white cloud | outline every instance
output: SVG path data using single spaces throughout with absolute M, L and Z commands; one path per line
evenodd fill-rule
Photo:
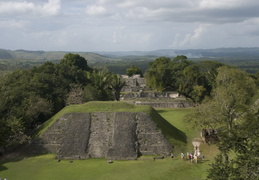
M 200 3 L 199 2 L 201 8 L 217 8 L 226 9 L 236 7 L 242 5 L 243 3 L 246 4 L 248 3 L 248 1 L 236 0 L 201 0 Z
M 108 13 L 107 9 L 103 6 L 97 5 L 90 5 L 92 6 L 87 6 L 86 11 L 87 14 L 91 16 L 102 16 L 107 14 Z
M 209 25 L 204 25 L 202 24 L 195 28 L 193 32 L 189 32 L 184 35 L 183 35 L 179 33 L 175 34 L 174 40 L 173 43 L 168 46 L 174 48 L 177 47 L 189 47 L 196 46 L 199 42 L 201 39 L 203 34 L 206 30 L 208 26 Z
M 22 1 L 23 2 L 13 1 L 8 1 L 0 2 L 0 16 L 1 14 L 6 15 L 36 15 L 34 14 L 43 15 L 55 15 L 59 12 L 60 8 L 60 0 L 49 0 L 48 2 L 40 5 L 36 4 L 32 2 Z
M 48 3 L 44 4 L 41 8 L 41 6 L 38 8 L 42 10 L 42 13 L 45 13 L 49 15 L 55 15 L 59 13 L 61 7 L 61 3 L 60 0 L 49 0 Z
M 9 14 L 16 13 L 21 14 L 30 12 L 34 11 L 35 7 L 35 5 L 33 3 L 29 2 L 14 2 L 10 1 L 12 2 L 0 2 L 0 14 Z

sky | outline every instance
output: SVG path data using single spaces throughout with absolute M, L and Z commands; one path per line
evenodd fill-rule
M 259 0 L 0 0 L 0 49 L 7 49 L 14 50 L 18 49 L 33 50 L 56 51 L 82 51 L 86 52 L 95 51 L 147 51 L 161 49 L 205 49 L 227 47 L 259 47 Z

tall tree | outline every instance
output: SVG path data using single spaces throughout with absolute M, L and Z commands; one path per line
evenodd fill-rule
M 69 54 L 67 54 L 60 60 L 61 64 L 66 64 L 70 66 L 74 66 L 82 70 L 84 70 L 88 71 L 90 69 L 85 58 L 77 54 L 67 53 Z
M 253 148 L 258 145 L 258 133 L 253 132 L 253 128 L 258 128 L 258 108 L 256 111 L 251 104 L 257 92 L 256 84 L 254 80 L 243 71 L 230 67 L 223 66 L 223 67 L 218 68 L 218 73 L 216 80 L 215 88 L 213 89 L 211 98 L 206 99 L 201 105 L 196 108 L 196 112 L 193 114 L 188 116 L 186 119 L 201 129 L 208 128 L 218 129 L 219 142 L 218 145 L 222 155 L 217 156 L 215 162 L 209 172 L 208 178 L 214 180 L 222 179 L 221 178 L 224 173 L 224 179 L 239 179 L 241 175 L 237 176 L 237 172 L 241 167 L 243 163 L 247 163 L 247 169 L 246 176 L 250 177 L 249 173 L 254 174 L 258 173 L 258 169 L 254 168 L 259 164 L 254 162 L 250 164 L 246 161 L 241 159 L 245 157 L 250 158 L 249 154 L 255 156 L 252 158 L 259 158 Z M 222 157 L 227 157 L 230 150 L 236 153 L 237 157 L 228 161 L 227 160 L 223 161 Z M 224 168 L 224 172 L 220 170 Z M 255 177 L 253 174 L 251 177 Z M 251 179 L 249 178 L 244 178 L 245 179 Z M 249 123 L 253 125 L 248 125 Z
M 245 72 L 231 67 L 224 67 L 226 66 L 218 68 L 218 74 L 216 80 L 216 88 L 213 90 L 211 98 L 207 98 L 204 102 L 196 108 L 197 111 L 190 118 L 192 122 L 196 124 L 196 126 L 207 128 L 208 127 L 215 128 L 226 127 L 226 130 L 230 131 L 236 119 L 246 112 L 250 104 L 251 97 L 255 94 L 256 88 L 254 80 L 248 76 Z
M 126 70 L 126 74 L 131 77 L 132 76 L 135 74 L 141 74 L 139 75 L 143 76 L 141 69 L 137 67 L 134 65 L 131 66 L 131 67 Z
M 148 86 L 153 89 L 160 91 L 162 91 L 166 89 L 171 85 L 170 76 L 171 72 L 170 67 L 170 63 L 171 59 L 166 57 L 159 57 L 161 58 L 157 58 L 154 62 L 150 63 L 148 70 L 145 73 L 145 77 L 147 85 Z

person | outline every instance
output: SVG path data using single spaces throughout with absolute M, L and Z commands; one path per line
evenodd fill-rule
M 202 160 L 204 160 L 205 156 L 203 154 L 202 156 Z
M 196 163 L 197 165 L 197 157 L 198 156 L 194 155 L 194 160 Z
M 181 158 L 184 159 L 184 153 L 181 153 Z
M 171 154 L 171 158 L 174 158 L 174 156 L 172 152 Z
M 197 154 L 198 158 L 200 156 L 200 152 L 198 150 Z

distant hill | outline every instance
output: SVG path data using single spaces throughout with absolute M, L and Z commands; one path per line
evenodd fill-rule
M 152 51 L 128 51 L 106 52 L 101 51 L 97 52 L 71 52 L 72 53 L 76 53 L 86 58 L 90 63 L 94 62 L 117 61 L 124 57 L 139 56 L 162 57 L 160 56 L 174 57 L 178 55 L 184 55 L 190 58 L 231 58 L 259 58 L 259 47 L 252 47 L 250 48 L 229 48 L 207 49 L 192 49 L 184 50 L 164 49 Z M 0 49 L 0 59 L 23 59 L 32 60 L 47 61 L 60 60 L 65 54 L 70 52 L 63 51 L 40 51 L 18 50 L 12 51 L 10 50 Z
M 208 49 L 192 49 L 184 50 L 164 49 L 152 51 L 134 51 L 114 52 L 96 52 L 99 54 L 111 57 L 133 56 L 163 56 L 174 57 L 178 55 L 184 55 L 188 57 L 189 58 L 199 58 L 203 57 L 216 58 L 222 57 L 220 58 L 246 58 L 244 57 L 251 58 L 259 58 L 259 47 L 254 47 L 250 48 L 228 48 Z
M 0 49 L 0 59 L 16 59 L 25 60 L 44 61 L 52 61 L 59 60 L 64 57 L 65 53 L 66 54 L 70 52 L 61 51 L 37 51 L 19 50 L 15 50 L 15 51 Z M 95 53 L 87 52 L 71 52 L 72 53 L 76 53 L 80 55 L 86 59 L 89 63 L 101 62 L 105 62 L 116 61 L 117 59 L 112 58 L 101 55 Z

